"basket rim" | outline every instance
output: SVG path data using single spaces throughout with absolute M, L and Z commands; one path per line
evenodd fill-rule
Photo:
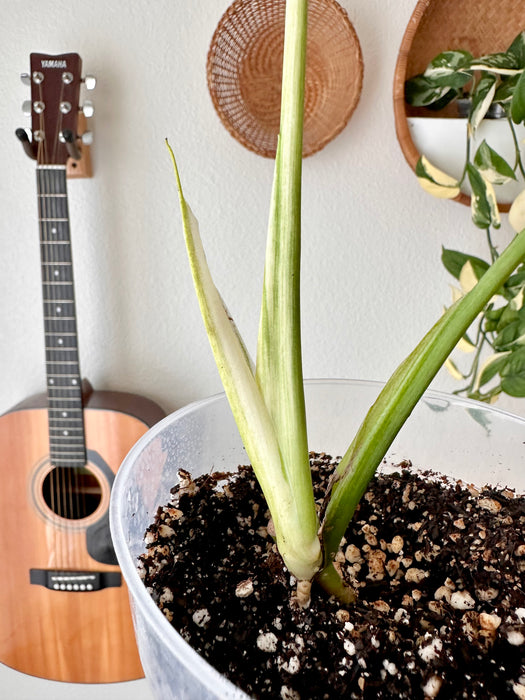
M 344 32 L 347 36 L 347 41 L 354 55 L 351 59 L 353 77 L 352 88 L 353 99 L 348 104 L 342 115 L 326 133 L 309 146 L 303 145 L 303 157 L 307 157 L 318 152 L 344 130 L 358 105 L 362 89 L 364 69 L 363 55 L 358 35 L 345 9 L 335 0 L 316 0 L 318 5 L 327 5 L 337 20 L 344 23 Z M 264 157 L 275 158 L 275 147 L 267 148 L 254 142 L 245 132 L 238 129 L 229 117 L 229 111 L 224 109 L 215 87 L 214 62 L 216 49 L 222 31 L 240 9 L 252 3 L 254 0 L 234 0 L 221 17 L 214 32 L 207 54 L 206 69 L 208 91 L 215 110 L 221 122 L 231 136 L 249 150 Z M 261 0 L 265 2 L 272 3 L 284 2 L 284 0 Z M 243 106 L 245 102 L 239 98 L 236 104 Z M 275 132 L 275 143 L 278 135 L 278 127 Z M 305 120 L 305 133 L 308 128 Z M 311 2 L 310 7 L 315 3 Z

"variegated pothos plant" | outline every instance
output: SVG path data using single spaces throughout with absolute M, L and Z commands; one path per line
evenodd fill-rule
M 501 219 L 496 193 L 499 187 L 515 180 L 525 187 L 525 170 L 516 126 L 525 122 L 525 32 L 520 32 L 506 51 L 477 57 L 464 50 L 445 51 L 434 58 L 423 73 L 408 80 L 405 86 L 405 98 L 413 106 L 438 110 L 468 94 L 469 108 L 466 123 L 466 142 L 464 168 L 460 177 L 456 178 L 439 170 L 423 156 L 416 165 L 416 174 L 423 189 L 437 197 L 456 198 L 468 183 L 471 194 L 471 213 L 474 224 L 487 233 L 488 261 L 456 250 L 442 249 L 442 263 L 460 284 L 453 287 L 453 300 L 472 288 L 499 254 L 493 239 L 493 229 L 500 229 Z M 463 364 L 449 358 L 445 365 L 462 386 L 457 392 L 479 400 L 493 402 L 502 392 L 517 397 L 525 397 L 525 265 L 521 264 L 483 308 L 475 324 L 459 343 L 458 348 L 472 357 L 465 370 L 460 368 Z M 472 146 L 477 129 L 490 110 L 498 109 L 502 120 L 507 123 L 509 144 L 513 145 L 514 161 L 510 164 L 483 139 L 474 154 Z M 525 225 L 525 188 L 512 203 L 509 213 L 510 226 L 518 233 Z
M 368 483 L 397 433 L 430 382 L 475 318 L 525 256 L 525 231 L 521 233 L 483 274 L 476 285 L 446 312 L 395 372 L 372 407 L 337 467 L 330 484 L 321 521 L 314 502 L 309 463 L 301 356 L 299 280 L 300 266 L 302 141 L 307 13 L 307 0 L 286 0 L 286 10 L 280 134 L 278 144 L 271 201 L 256 365 L 252 362 L 210 274 L 196 220 L 184 196 L 176 163 L 173 157 L 184 233 L 196 291 L 208 336 L 223 384 L 248 455 L 265 496 L 273 520 L 277 545 L 288 570 L 298 579 L 297 600 L 302 604 L 308 604 L 311 582 L 315 579 L 329 592 L 349 603 L 356 594 L 340 577 L 333 564 L 342 536 Z

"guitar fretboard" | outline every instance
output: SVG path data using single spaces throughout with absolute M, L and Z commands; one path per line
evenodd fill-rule
M 37 171 L 37 184 L 41 257 L 47 384 L 50 451 L 51 462 L 58 467 L 80 467 L 85 465 L 86 459 L 80 368 L 79 363 L 77 330 L 66 178 L 66 166 L 38 166 Z

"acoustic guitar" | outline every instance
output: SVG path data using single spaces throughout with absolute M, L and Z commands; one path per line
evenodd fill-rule
M 67 161 L 79 162 L 82 148 L 77 133 L 81 79 L 81 59 L 76 53 L 53 56 L 31 53 L 31 73 L 24 78 L 31 84 L 32 131 L 16 130 L 26 153 L 36 160 L 36 171 L 43 300 L 47 393 L 27 399 L 0 418 L 0 524 L 3 563 L 0 590 L 0 662 L 27 674 L 54 680 L 83 683 L 103 683 L 135 679 L 143 676 L 135 643 L 127 590 L 119 570 L 109 532 L 108 505 L 114 474 L 130 448 L 147 429 L 165 415 L 153 401 L 132 394 L 93 390 L 80 374 L 66 179 Z

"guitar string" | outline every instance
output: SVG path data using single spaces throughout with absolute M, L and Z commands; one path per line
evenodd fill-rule
M 41 247 L 41 252 L 42 260 L 46 263 L 47 255 L 45 241 L 48 236 L 47 223 L 45 220 L 44 206 L 44 200 L 40 195 L 46 193 L 45 171 L 37 169 L 38 195 L 38 205 L 40 221 Z M 44 115 L 40 112 L 39 123 L 40 138 L 38 139 L 37 154 L 37 163 L 42 166 L 49 160 L 46 157 L 46 145 Z M 50 459 L 51 470 L 48 476 L 50 481 L 50 502 L 51 510 L 55 513 L 60 509 L 57 505 L 57 476 L 55 466 Z M 53 529 L 54 540 L 55 564 L 55 570 L 58 570 L 61 559 L 61 541 L 57 534 L 55 529 Z M 42 85 L 38 84 L 39 100 L 43 103 Z M 44 310 L 47 303 L 44 296 Z M 48 411 L 48 424 L 50 421 L 50 415 Z M 48 397 L 50 392 L 48 388 Z
M 43 230 L 45 234 L 43 243 L 44 277 L 46 279 L 46 272 L 52 259 L 53 254 L 50 243 L 51 239 L 50 230 L 54 225 L 58 226 L 58 222 L 51 222 L 47 220 L 52 218 L 53 214 L 48 205 L 50 199 L 47 195 L 51 195 L 52 187 L 49 175 L 49 170 L 40 170 L 43 187 L 43 192 L 45 196 L 40 198 L 43 215 Z M 62 510 L 60 475 L 59 469 L 53 454 L 51 454 L 51 483 L 53 511 L 60 517 Z M 56 566 L 57 572 L 65 563 L 62 548 L 62 538 L 55 534 L 57 558 Z M 54 291 L 50 285 L 46 285 L 46 292 L 47 306 L 49 310 L 56 310 L 56 305 Z M 51 396 L 56 377 L 51 376 L 51 367 L 48 365 L 49 387 L 49 404 L 52 409 L 54 398 Z M 55 452 L 54 441 L 50 436 L 50 446 Z M 52 420 L 50 411 L 49 417 L 50 425 Z M 54 311 L 48 315 L 53 315 Z
M 72 471 L 68 471 L 70 482 L 70 516 L 80 516 L 80 468 L 73 464 Z M 78 389 L 80 393 L 80 408 L 83 409 L 80 380 L 80 372 L 78 346 L 78 339 L 76 321 L 74 320 L 75 347 L 76 347 L 75 355 L 77 380 L 79 384 Z M 73 265 L 71 243 L 69 243 L 69 264 L 68 268 L 69 272 L 69 290 L 71 297 L 72 304 L 71 308 L 75 308 L 74 290 L 73 283 Z M 65 170 L 63 172 L 63 187 L 65 196 L 64 200 L 65 210 L 65 216 L 67 220 L 68 234 L 68 240 L 70 240 L 68 203 L 67 192 L 67 182 Z M 56 146 L 58 149 L 58 135 L 63 127 L 63 114 L 60 110 L 59 125 L 57 127 Z M 82 451 L 85 455 L 85 438 L 83 424 L 83 413 L 80 413 L 82 429 L 81 433 L 82 439 Z M 61 82 L 60 103 L 64 102 L 64 95 L 65 83 Z M 73 499 L 73 495 L 75 499 L 76 511 L 74 510 Z M 84 492 L 82 489 L 82 502 L 84 505 Z M 82 515 L 86 514 L 85 506 L 82 511 Z M 73 474 L 73 479 L 71 484 L 71 474 Z M 76 104 L 72 106 L 76 110 Z M 74 315 L 76 319 L 76 312 Z
M 63 509 L 60 514 L 63 518 L 67 519 L 72 516 L 72 511 L 68 513 L 68 509 L 71 505 L 71 469 L 75 468 L 73 464 L 65 467 L 62 464 L 60 468 L 61 486 L 61 501 L 63 505 Z M 62 130 L 63 124 L 63 114 L 60 109 L 60 105 L 63 99 L 64 82 L 60 83 L 60 93 L 57 106 L 58 108 L 58 118 L 56 121 L 54 138 L 53 139 L 53 163 L 58 162 L 58 150 L 60 143 L 59 136 Z M 53 195 L 63 194 L 61 185 L 65 186 L 65 177 L 62 183 L 60 175 L 62 171 L 48 171 L 50 178 L 53 182 Z M 50 202 L 53 209 L 52 217 L 56 220 L 60 218 L 58 210 L 58 196 L 50 197 Z M 63 258 L 66 252 L 61 240 L 57 249 L 59 262 L 64 262 Z M 52 284 L 53 293 L 54 299 L 61 299 L 62 294 L 58 294 L 59 290 L 56 286 Z M 60 365 L 60 375 L 66 374 L 66 369 L 65 365 Z M 67 553 L 72 551 L 72 547 L 67 547 Z M 60 227 L 67 228 L 67 222 Z M 69 531 L 66 525 L 66 539 Z
M 56 250 L 57 262 L 71 264 L 68 218 L 66 209 L 68 199 L 56 196 L 51 198 L 50 202 L 53 208 L 52 217 L 56 222 L 57 230 L 61 233 Z M 72 496 L 72 482 L 71 473 L 76 467 L 72 459 L 70 464 L 60 466 L 61 485 L 62 517 L 69 519 L 73 517 Z M 56 285 L 52 285 L 54 292 L 53 296 L 61 306 L 67 305 L 67 316 L 75 316 L 72 312 L 72 291 L 69 286 L 65 295 L 64 290 Z M 66 194 L 65 171 L 50 171 L 50 176 L 54 181 L 54 195 Z M 65 400 L 68 394 L 75 393 L 71 386 L 66 386 L 70 379 L 65 380 L 64 376 L 70 374 L 68 370 L 70 366 L 65 364 L 60 364 L 58 369 L 61 376 L 60 385 L 60 393 Z M 71 451 L 74 455 L 72 438 L 68 429 L 61 430 L 68 439 L 64 441 L 67 452 Z M 75 551 L 74 547 L 66 546 L 69 567 L 73 567 L 75 562 L 70 561 L 71 553 Z M 66 542 L 70 546 L 69 538 L 70 528 L 66 527 Z M 76 365 L 74 365 L 71 374 L 76 373 Z M 56 336 L 53 340 L 53 346 L 56 341 Z M 71 434 L 75 434 L 75 430 L 71 430 Z M 61 428 L 60 421 L 57 427 Z M 65 221 L 57 221 L 62 218 Z M 66 402 L 60 402 L 63 406 Z

